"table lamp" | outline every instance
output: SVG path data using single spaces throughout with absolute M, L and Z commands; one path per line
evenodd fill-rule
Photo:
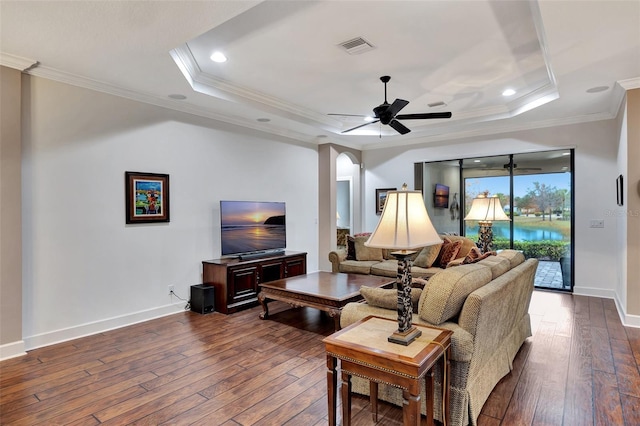
M 471 209 L 464 219 L 466 221 L 474 220 L 479 222 L 479 233 L 478 246 L 482 254 L 491 251 L 493 238 L 492 223 L 495 221 L 510 221 L 510 218 L 504 212 L 498 197 L 496 196 L 489 197 L 487 192 L 483 192 L 473 199 Z
M 391 253 L 398 261 L 398 270 L 396 281 L 398 300 L 397 310 L 398 314 L 398 330 L 388 337 L 388 341 L 406 346 L 421 335 L 421 331 L 412 325 L 411 280 L 411 263 L 410 256 L 417 252 L 413 249 L 441 243 L 442 241 L 432 224 L 428 214 L 420 191 L 408 191 L 405 183 L 400 191 L 389 191 L 383 209 L 378 225 L 365 244 L 368 247 L 398 250 Z

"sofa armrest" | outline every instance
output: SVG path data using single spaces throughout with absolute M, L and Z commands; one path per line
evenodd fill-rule
M 339 264 L 343 261 L 346 260 L 347 254 L 347 253 L 346 249 L 336 249 L 338 250 L 331 251 L 328 256 L 328 258 L 332 265 L 332 272 L 336 273 L 340 272 L 339 268 Z

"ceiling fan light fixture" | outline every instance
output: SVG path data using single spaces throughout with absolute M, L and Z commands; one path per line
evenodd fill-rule
M 210 59 L 214 62 L 219 63 L 223 63 L 227 61 L 227 57 L 221 52 L 219 51 L 215 51 L 210 57 Z
M 374 117 L 369 116 L 365 116 L 364 119 L 364 121 L 369 122 L 373 121 L 374 119 Z

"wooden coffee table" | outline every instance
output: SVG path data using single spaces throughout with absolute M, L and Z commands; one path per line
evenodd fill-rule
M 330 317 L 334 318 L 336 331 L 340 329 L 340 317 L 342 308 L 348 303 L 362 300 L 359 290 L 362 286 L 373 287 L 385 287 L 392 288 L 395 283 L 394 278 L 357 274 L 333 273 L 320 271 L 313 273 L 283 279 L 260 284 L 261 290 L 257 297 L 263 308 L 263 312 L 259 315 L 261 319 L 268 319 L 268 300 L 278 300 L 289 304 L 295 307 L 311 307 L 328 313 Z

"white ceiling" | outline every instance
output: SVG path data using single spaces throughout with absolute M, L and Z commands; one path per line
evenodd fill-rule
M 445 140 L 455 137 L 613 118 L 616 114 L 625 89 L 640 87 L 640 0 L 618 1 L 325 1 L 5 1 L 0 1 L 0 64 L 23 70 L 38 62 L 29 73 L 231 123 L 314 144 L 331 142 L 362 149 Z M 400 114 L 452 111 L 452 119 L 401 121 L 413 131 L 401 136 L 388 126 L 372 124 L 346 134 L 340 132 L 364 123 L 360 117 L 327 115 L 331 113 L 366 115 L 384 101 L 384 87 L 378 77 L 389 74 L 388 102 L 400 97 L 410 102 Z M 371 51 L 351 56 L 338 44 L 361 36 L 375 47 Z M 214 50 L 222 50 L 230 59 L 221 65 L 208 60 Z M 513 88 L 517 93 L 509 98 L 501 95 L 505 88 Z M 186 96 L 184 100 L 170 99 L 174 93 Z M 586 92 L 599 86 L 607 89 L 594 93 Z M 445 102 L 445 106 L 429 107 L 433 102 Z

